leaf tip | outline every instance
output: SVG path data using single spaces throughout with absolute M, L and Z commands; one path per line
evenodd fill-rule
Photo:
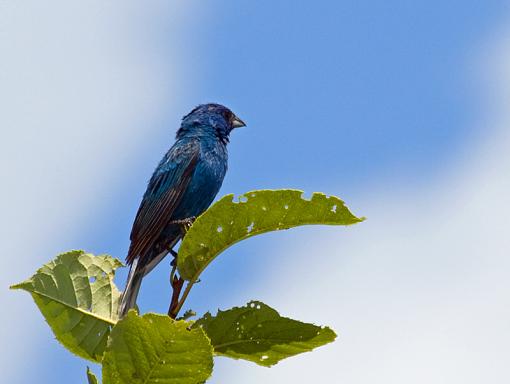
M 98 380 L 94 373 L 89 369 L 91 368 L 87 366 L 87 371 L 86 371 L 88 382 L 90 384 L 98 384 Z
M 25 281 L 11 285 L 9 287 L 10 290 L 18 290 L 20 289 L 27 290 L 28 287 L 32 285 L 30 284 L 33 283 L 29 280 L 27 280 Z

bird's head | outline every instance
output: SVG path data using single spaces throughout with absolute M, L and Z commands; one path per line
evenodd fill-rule
M 229 139 L 230 132 L 235 128 L 244 127 L 245 123 L 239 118 L 228 108 L 223 105 L 212 103 L 197 106 L 190 113 L 183 117 L 182 123 L 180 128 L 177 132 L 177 138 L 185 136 L 194 136 L 213 135 L 219 138 L 222 142 L 227 143 Z

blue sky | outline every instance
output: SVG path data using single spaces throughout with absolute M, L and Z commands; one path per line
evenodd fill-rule
M 507 326 L 495 318 L 510 320 L 510 315 L 501 302 L 510 288 L 502 276 L 510 267 L 501 255 L 510 248 L 503 234 L 508 173 L 508 116 L 503 108 L 510 89 L 505 51 L 509 46 L 507 1 L 388 2 L 346 1 L 293 2 L 280 0 L 252 2 L 217 1 L 165 2 L 52 2 L 48 4 L 4 2 L 0 6 L 0 49 L 7 54 L 0 64 L 0 102 L 8 107 L 0 118 L 2 129 L 2 172 L 9 187 L 2 190 L 4 252 L 4 265 L 1 280 L 4 286 L 22 279 L 61 250 L 80 248 L 124 258 L 133 218 L 153 167 L 171 144 L 181 116 L 198 103 L 214 101 L 229 105 L 249 126 L 234 133 L 229 149 L 230 167 L 220 195 L 264 188 L 296 188 L 339 195 L 368 222 L 352 228 L 306 228 L 264 236 L 233 247 L 211 266 L 191 296 L 188 305 L 199 312 L 243 304 L 251 299 L 263 299 L 289 316 L 331 325 L 343 335 L 337 343 L 267 370 L 241 362 L 218 359 L 213 382 L 308 382 L 318 370 L 338 382 L 486 382 L 489 369 L 495 381 L 504 381 L 500 349 L 510 337 Z M 1 298 L 16 312 L 4 321 L 2 337 L 16 345 L 7 358 L 9 383 L 84 381 L 84 364 L 64 350 L 55 341 L 27 295 L 3 291 Z M 143 310 L 166 311 L 168 299 L 168 264 L 163 265 L 144 282 L 140 305 Z M 471 344 L 463 342 L 476 331 L 489 329 L 499 342 L 491 345 L 476 336 Z M 21 363 L 22 356 L 30 360 L 30 369 Z

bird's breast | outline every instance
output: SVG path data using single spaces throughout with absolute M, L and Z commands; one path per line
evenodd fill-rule
M 227 152 L 222 144 L 217 146 L 207 146 L 201 149 L 201 153 L 191 180 L 182 201 L 185 202 L 185 206 L 179 208 L 175 216 L 183 216 L 182 218 L 201 215 L 200 214 L 208 208 L 216 196 L 222 184 L 227 168 Z

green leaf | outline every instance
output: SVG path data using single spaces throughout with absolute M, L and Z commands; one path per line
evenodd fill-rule
M 41 268 L 29 279 L 10 288 L 29 291 L 33 298 L 58 340 L 69 350 L 79 356 L 100 363 L 111 327 L 117 320 L 117 311 L 120 294 L 113 282 L 115 270 L 122 265 L 120 261 L 106 255 L 97 256 L 81 251 L 72 251 L 62 254 Z
M 99 384 L 98 380 L 94 373 L 91 371 L 89 367 L 87 367 L 87 372 L 88 384 Z
M 232 358 L 249 360 L 263 366 L 271 366 L 286 358 L 305 352 L 334 341 L 336 337 L 335 332 L 329 328 L 301 322 L 280 316 L 277 311 L 263 303 L 253 300 L 244 307 L 238 307 L 225 311 L 219 311 L 215 317 L 208 313 L 202 318 L 195 322 L 193 326 L 202 328 L 210 339 L 216 354 Z
M 271 231 L 286 229 L 297 226 L 313 224 L 340 225 L 348 225 L 357 223 L 365 219 L 354 216 L 340 199 L 334 196 L 327 196 L 321 193 L 314 193 L 311 199 L 307 200 L 302 197 L 303 192 L 296 190 L 261 190 L 246 193 L 239 198 L 239 202 L 233 201 L 234 194 L 226 195 L 212 206 L 194 222 L 184 238 L 178 254 L 178 269 L 181 277 L 189 281 L 195 282 L 200 274 L 213 259 L 227 248 L 236 243 L 253 236 Z
M 113 329 L 103 361 L 103 384 L 135 384 L 148 383 L 171 384 L 196 384 L 204 381 L 211 375 L 213 364 L 213 351 L 209 340 L 201 329 L 189 329 L 190 323 L 183 321 L 173 321 L 168 316 L 153 314 L 147 314 L 141 317 L 137 316 L 134 311 L 130 311 L 126 317 L 118 322 Z

